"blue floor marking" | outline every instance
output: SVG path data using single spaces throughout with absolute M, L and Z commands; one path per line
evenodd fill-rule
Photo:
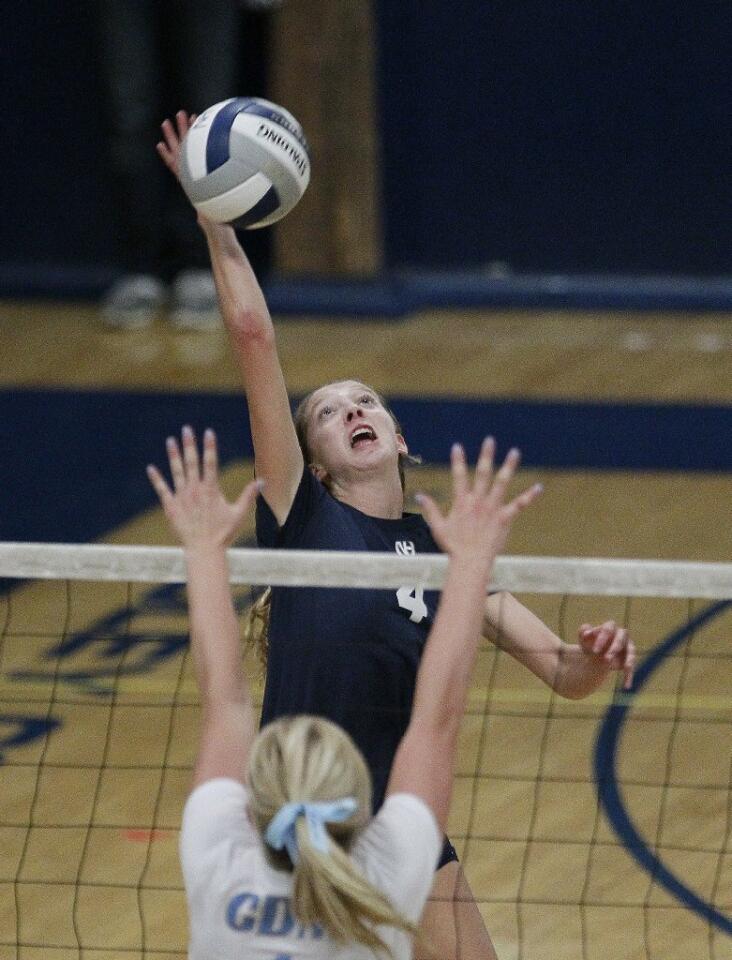
M 616 762 L 620 735 L 634 698 L 667 656 L 687 638 L 732 605 L 732 601 L 728 600 L 712 604 L 667 638 L 653 651 L 636 672 L 632 690 L 628 694 L 625 702 L 610 707 L 600 727 L 595 747 L 594 767 L 600 803 L 609 821 L 625 847 L 641 868 L 687 908 L 728 934 L 732 934 L 732 920 L 700 897 L 667 868 L 636 829 L 625 807 L 617 779 Z

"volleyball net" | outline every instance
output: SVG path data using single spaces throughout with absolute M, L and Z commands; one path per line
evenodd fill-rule
M 504 556 L 497 561 L 492 588 L 510 591 L 569 643 L 581 623 L 614 619 L 630 630 L 641 655 L 634 688 L 627 693 L 610 680 L 584 701 L 563 700 L 499 649 L 500 643 L 482 643 L 462 729 L 449 831 L 502 960 L 532 960 L 550 956 L 581 960 L 723 960 L 730 957 L 732 926 L 732 647 L 732 565 Z M 0 544 L 0 787 L 0 959 L 184 958 L 188 927 L 177 853 L 177 835 L 197 743 L 198 699 L 187 647 L 183 552 L 173 548 Z M 231 550 L 230 567 L 237 608 L 246 609 L 256 585 L 439 588 L 447 568 L 445 557 Z M 254 654 L 246 654 L 248 672 L 261 699 L 261 672 Z

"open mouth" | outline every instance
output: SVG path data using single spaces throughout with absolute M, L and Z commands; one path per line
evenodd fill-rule
M 353 449 L 360 445 L 362 446 L 376 439 L 376 435 L 373 429 L 369 426 L 362 426 L 354 430 L 350 437 L 351 448 Z

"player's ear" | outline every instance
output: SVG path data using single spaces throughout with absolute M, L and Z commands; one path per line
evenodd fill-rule
M 402 434 L 397 433 L 396 435 L 397 449 L 399 454 L 406 455 L 409 453 L 406 441 Z

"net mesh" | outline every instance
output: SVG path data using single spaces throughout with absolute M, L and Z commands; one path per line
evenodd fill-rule
M 602 594 L 524 592 L 518 597 L 564 639 L 572 640 L 579 624 L 613 618 L 630 628 L 643 658 L 636 692 L 628 696 L 608 683 L 581 702 L 560 698 L 488 640 L 481 647 L 462 731 L 449 831 L 500 956 L 506 960 L 545 958 L 675 960 L 727 960 L 731 957 L 732 865 L 731 609 L 725 600 L 614 595 L 603 586 Z M 177 834 L 196 747 L 198 700 L 188 654 L 185 597 L 181 585 L 75 579 L 6 582 L 0 614 L 0 958 L 184 958 L 188 925 L 177 855 Z M 241 610 L 252 600 L 250 587 L 236 586 L 237 605 Z M 247 663 L 249 675 L 260 677 L 255 655 Z

